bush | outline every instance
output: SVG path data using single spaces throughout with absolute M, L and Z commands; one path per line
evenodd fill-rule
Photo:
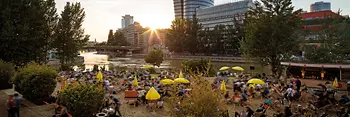
M 157 66 L 159 67 L 163 61 L 164 60 L 163 55 L 164 57 L 162 50 L 153 50 L 149 52 L 147 56 L 146 55 L 144 59 L 145 61 L 145 62 L 154 65 L 152 66 Z
M 98 112 L 103 103 L 103 101 L 105 94 L 101 84 L 93 85 L 86 85 L 80 84 L 74 83 L 76 84 L 69 85 L 61 92 L 60 93 L 58 99 L 58 103 L 67 107 L 69 113 L 74 117 L 92 117 L 92 115 Z
M 53 68 L 45 65 L 39 65 L 35 63 L 31 63 L 31 64 L 19 69 L 19 71 L 14 78 L 15 90 L 22 94 L 26 99 L 33 101 L 40 99 L 49 97 L 52 93 L 54 90 L 56 86 L 56 80 L 55 80 L 58 74 L 57 73 Z
M 12 86 L 9 81 L 11 80 L 15 73 L 15 69 L 13 64 L 5 62 L 1 60 L 0 61 L 0 89 L 3 89 L 12 88 Z
M 203 59 L 199 60 L 191 60 L 183 61 L 182 63 L 183 71 L 189 73 L 199 74 L 203 74 L 205 76 L 214 76 L 216 75 L 215 71 L 212 66 L 211 61 Z
M 203 78 L 193 75 L 194 76 L 191 81 L 192 82 L 190 88 L 191 90 L 188 96 L 180 97 L 176 94 L 172 94 L 168 101 L 169 104 L 167 104 L 171 110 L 172 116 L 175 117 L 223 117 L 222 112 L 226 110 L 225 105 L 223 98 L 223 91 L 221 91 L 213 90 L 210 83 L 206 80 Z M 174 92 L 176 92 L 180 90 L 175 88 Z M 176 103 L 180 102 L 180 104 Z M 176 108 L 178 109 L 173 109 Z

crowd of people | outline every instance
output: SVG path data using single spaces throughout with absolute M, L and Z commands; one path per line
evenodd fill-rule
M 307 114 L 314 115 L 319 115 L 323 117 L 327 117 L 328 114 L 336 113 L 340 117 L 348 117 L 349 115 L 348 107 L 350 100 L 347 95 L 342 95 L 338 100 L 335 97 L 337 91 L 332 87 L 331 83 L 319 84 L 320 88 L 316 89 L 308 87 L 303 84 L 301 80 L 297 78 L 281 79 L 275 79 L 264 74 L 256 76 L 259 79 L 263 80 L 264 83 L 253 84 L 247 82 L 254 77 L 251 74 L 220 72 L 212 83 L 212 88 L 215 90 L 220 90 L 220 87 L 224 81 L 232 86 L 227 85 L 228 87 L 224 96 L 225 103 L 229 105 L 231 104 L 240 108 L 245 107 L 244 111 L 231 113 L 236 117 L 259 117 L 272 116 L 271 113 L 276 117 L 296 117 Z M 162 109 L 164 106 L 164 98 L 171 96 L 171 94 L 175 94 L 179 96 L 183 96 L 190 95 L 190 83 L 182 83 L 176 84 L 178 91 L 174 92 L 168 85 L 164 85 L 160 80 L 168 78 L 173 79 L 178 77 L 179 71 L 175 72 L 163 71 L 156 76 L 152 76 L 147 70 L 142 70 L 138 71 L 103 71 L 103 82 L 106 94 L 105 99 L 105 103 L 103 107 L 100 111 L 106 113 L 112 113 L 109 115 L 121 117 L 120 107 L 123 102 L 115 96 L 120 93 L 124 93 L 125 97 L 126 103 L 135 106 L 145 106 L 153 110 L 157 108 Z M 63 84 L 68 84 L 76 82 L 90 84 L 95 84 L 98 80 L 97 78 L 98 72 L 61 72 L 57 80 Z M 10 97 L 6 104 L 9 113 L 9 117 L 19 117 L 19 113 L 20 103 L 22 99 L 17 94 Z M 69 114 L 67 110 L 64 106 L 55 104 L 56 106 L 54 117 L 69 117 Z M 146 95 L 152 86 L 159 93 L 161 98 L 155 101 L 147 100 Z M 252 105 L 252 100 L 262 100 L 258 107 Z M 336 108 L 334 112 L 328 111 L 325 113 L 324 109 Z M 114 111 L 108 112 L 109 107 Z M 133 82 L 137 79 L 137 85 Z M 175 106 L 175 109 L 181 110 Z M 190 80 L 191 78 L 184 76 Z

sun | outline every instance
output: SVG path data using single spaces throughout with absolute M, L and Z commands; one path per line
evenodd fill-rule
M 153 31 L 156 31 L 158 29 L 155 27 L 151 27 L 149 28 Z

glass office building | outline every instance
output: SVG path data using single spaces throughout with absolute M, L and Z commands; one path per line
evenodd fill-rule
M 122 17 L 122 28 L 124 28 L 132 24 L 134 24 L 133 16 L 127 15 L 123 16 Z
M 205 8 L 214 6 L 214 0 L 173 0 L 174 4 L 174 6 L 175 18 L 190 19 L 191 19 L 196 12 L 196 10 L 200 9 L 201 8 Z
M 197 10 L 197 17 L 204 28 L 212 28 L 216 26 L 217 25 L 233 25 L 233 18 L 236 17 L 236 18 L 239 22 L 243 23 L 244 15 L 249 9 L 250 7 L 254 7 L 252 0 L 242 0 L 240 1 L 235 2 L 219 5 L 213 7 L 205 8 L 204 8 Z
M 310 5 L 310 11 L 312 12 L 323 11 L 327 10 L 331 10 L 331 3 L 329 2 L 324 2 L 320 1 L 322 2 L 315 2 L 315 3 Z

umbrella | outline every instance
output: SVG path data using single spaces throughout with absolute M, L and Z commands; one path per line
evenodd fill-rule
M 184 74 L 183 76 L 182 71 L 180 71 L 179 78 L 184 78 Z
M 223 67 L 222 67 L 218 70 L 223 71 L 230 69 L 228 68 L 230 67 L 225 66 Z
M 189 80 L 188 80 L 184 78 L 176 78 L 174 81 L 178 83 L 190 83 Z
M 339 87 L 338 82 L 336 77 L 332 85 L 335 89 L 336 88 Z
M 249 84 L 263 84 L 261 85 L 265 84 L 265 82 L 259 79 L 255 79 L 257 78 L 253 79 L 252 79 L 247 82 Z
M 234 70 L 239 71 L 244 71 L 244 69 L 242 67 L 236 66 L 231 68 Z
M 169 79 L 164 79 L 160 81 L 161 83 L 166 85 L 169 84 L 174 84 L 175 82 L 173 80 Z
M 153 68 L 153 66 L 151 65 L 144 65 L 143 68 L 148 69 Z
M 146 97 L 146 99 L 149 100 L 158 100 L 160 98 L 160 94 L 156 91 L 154 87 L 153 87 L 147 92 Z
M 98 80 L 98 81 L 102 81 L 103 77 L 102 73 L 103 72 L 99 71 L 96 77 Z
M 225 81 L 223 81 L 220 87 L 220 90 L 225 91 L 226 91 L 226 88 Z
M 135 75 L 132 85 L 136 87 L 137 85 L 138 87 L 138 82 L 136 77 Z

